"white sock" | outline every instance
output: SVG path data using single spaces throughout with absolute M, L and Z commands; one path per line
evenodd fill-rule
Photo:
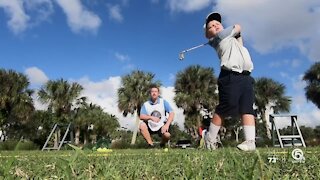
M 218 126 L 214 124 L 211 122 L 210 125 L 209 129 L 209 133 L 210 139 L 215 141 L 217 137 L 217 135 L 221 126 Z
M 249 126 L 245 125 L 243 126 L 245 138 L 246 141 L 251 140 L 255 140 L 255 126 Z

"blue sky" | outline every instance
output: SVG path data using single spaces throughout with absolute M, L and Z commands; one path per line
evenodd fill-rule
M 311 103 L 307 101 L 304 95 L 305 82 L 301 80 L 304 72 L 314 63 L 320 60 L 319 44 L 320 40 L 320 2 L 316 0 L 303 1 L 299 0 L 265 0 L 261 1 L 249 0 L 236 1 L 228 0 L 149 0 L 142 1 L 123 0 L 0 0 L 0 68 L 13 69 L 27 75 L 31 83 L 31 87 L 37 89 L 49 79 L 55 80 L 61 78 L 78 82 L 85 87 L 83 95 L 88 96 L 91 101 L 100 105 L 107 111 L 117 115 L 122 125 L 132 127 L 133 117 L 123 118 L 117 108 L 116 92 L 120 85 L 120 77 L 137 69 L 154 73 L 156 80 L 160 80 L 163 84 L 162 93 L 175 106 L 177 123 L 182 126 L 183 118 L 182 111 L 177 109 L 172 100 L 175 74 L 188 66 L 196 64 L 206 67 L 214 67 L 216 77 L 219 72 L 219 62 L 213 48 L 205 47 L 187 53 L 184 61 L 178 61 L 178 55 L 180 51 L 205 42 L 202 28 L 206 15 L 212 11 L 219 11 L 223 17 L 223 25 L 228 26 L 237 23 L 241 25 L 244 42 L 251 54 L 255 68 L 253 72 L 253 77 L 266 77 L 271 78 L 285 85 L 287 90 L 287 95 L 292 97 L 291 113 L 299 115 L 300 124 L 311 126 L 320 125 L 320 111 Z M 43 108 L 43 104 L 36 103 L 37 108 Z

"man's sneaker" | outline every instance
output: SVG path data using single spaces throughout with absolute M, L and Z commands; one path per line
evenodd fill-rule
M 210 137 L 208 132 L 206 132 L 204 136 L 204 140 L 205 146 L 208 150 L 216 150 L 218 148 L 218 144 L 216 140 L 212 140 Z
M 238 145 L 237 148 L 243 151 L 254 151 L 256 148 L 255 141 L 253 140 L 248 140 L 246 141 L 245 141 Z
M 155 144 L 148 144 L 148 149 L 152 149 L 157 148 L 153 145 Z

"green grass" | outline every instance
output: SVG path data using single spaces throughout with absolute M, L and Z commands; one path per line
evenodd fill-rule
M 318 160 L 320 153 L 320 148 L 311 148 L 303 149 L 305 159 L 305 163 L 295 162 L 291 155 L 292 149 L 280 149 L 268 148 L 259 149 L 255 152 L 241 152 L 234 148 L 226 148 L 215 151 L 210 151 L 194 149 L 171 149 L 167 152 L 161 149 L 153 149 L 115 150 L 109 153 L 101 153 L 89 151 L 82 151 L 78 149 L 71 151 L 52 151 L 48 152 L 36 151 L 5 151 L 0 152 L 0 179 L 24 178 L 27 179 L 33 178 L 48 179 L 320 179 L 320 164 Z M 278 160 L 273 163 L 268 161 L 273 158 Z

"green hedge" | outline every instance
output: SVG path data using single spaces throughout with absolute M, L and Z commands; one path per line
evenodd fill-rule
M 17 140 L 7 140 L 9 141 L 0 142 L 0 150 L 5 150 L 9 151 L 14 150 L 39 150 L 39 146 L 36 144 L 30 141 L 26 141 L 20 142 Z

